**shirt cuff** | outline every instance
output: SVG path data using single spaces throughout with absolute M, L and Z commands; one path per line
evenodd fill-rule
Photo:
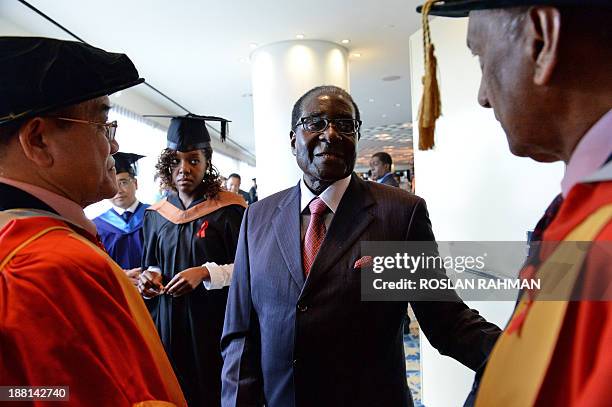
M 154 266 L 149 266 L 147 269 L 147 271 L 149 271 L 153 273 L 156 273 L 161 274 L 161 268 Z
M 208 262 L 202 265 L 202 267 L 206 267 L 209 272 L 210 278 L 203 281 L 204 287 L 208 290 L 220 289 L 230 285 L 231 279 L 233 272 L 233 264 L 218 265 L 213 262 Z

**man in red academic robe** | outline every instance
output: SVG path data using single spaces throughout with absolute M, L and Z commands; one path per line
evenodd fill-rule
M 70 405 L 109 406 L 131 406 L 144 402 L 152 406 L 186 405 L 181 391 L 145 306 L 121 268 L 108 257 L 96 236 L 95 226 L 85 216 L 81 208 L 117 193 L 113 155 L 119 148 L 114 136 L 117 123 L 106 123 L 110 105 L 107 95 L 142 82 L 133 64 L 126 55 L 109 53 L 82 43 L 30 37 L 0 37 L 0 76 L 7 79 L 0 86 L 0 271 L 0 385 L 19 389 L 25 386 L 67 386 Z M 32 400 L 34 404 L 45 404 L 44 399 Z
M 542 242 L 539 248 L 533 250 L 521 275 L 526 278 L 539 277 L 545 286 L 565 289 L 565 294 L 543 300 L 543 292 L 524 292 L 506 329 L 499 339 L 466 404 L 480 406 L 612 406 L 612 354 L 609 349 L 612 341 L 612 165 L 612 48 L 603 44 L 612 42 L 612 3 L 608 0 L 447 0 L 443 1 L 426 1 L 421 11 L 435 16 L 470 17 L 467 44 L 474 55 L 478 56 L 483 73 L 478 98 L 483 107 L 492 108 L 505 131 L 512 153 L 542 162 L 565 161 L 566 169 L 560 194 L 550 206 L 534 232 L 534 240 Z M 431 125 L 437 106 L 425 104 L 419 125 Z M 430 92 L 424 100 L 437 101 L 436 92 Z M 589 242 L 587 246 L 572 245 L 572 241 Z M 436 87 L 427 85 L 429 92 Z M 433 84 L 427 77 L 424 83 Z

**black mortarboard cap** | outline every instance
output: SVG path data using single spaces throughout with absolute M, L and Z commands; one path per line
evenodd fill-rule
M 441 99 L 437 77 L 437 61 L 434 50 L 435 48 L 431 40 L 429 21 L 429 15 L 452 17 L 467 17 L 472 10 L 494 9 L 535 5 L 597 7 L 612 8 L 612 0 L 430 0 L 417 7 L 417 12 L 423 13 L 422 19 L 424 44 L 423 42 L 425 73 L 422 80 L 423 86 L 423 94 L 421 98 L 418 115 L 419 145 L 419 150 L 428 150 L 434 147 L 434 137 L 436 120 L 441 114 Z
M 55 109 L 79 103 L 116 92 L 143 82 L 131 60 L 125 54 L 113 53 L 79 42 L 37 37 L 0 37 L 0 125 L 15 120 L 34 116 Z
M 535 5 L 571 6 L 592 7 L 605 7 L 612 8 L 612 0 L 439 0 L 434 2 L 428 14 L 432 15 L 450 17 L 467 17 L 472 10 L 491 9 Z M 423 6 L 419 6 L 416 11 L 421 12 Z
M 132 153 L 116 152 L 113 156 L 115 163 L 116 174 L 127 172 L 134 177 L 137 173 L 136 162 L 145 156 Z
M 201 116 L 193 114 L 189 114 L 184 116 L 150 115 L 144 117 L 166 117 L 172 119 L 167 133 L 167 147 L 171 149 L 183 152 L 210 147 L 211 138 L 205 122 L 215 121 L 220 122 L 221 126 L 220 133 L 221 141 L 224 142 L 227 134 L 227 124 L 230 120 L 214 116 Z

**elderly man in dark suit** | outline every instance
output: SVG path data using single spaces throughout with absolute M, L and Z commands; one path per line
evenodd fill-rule
M 249 207 L 243 219 L 228 302 L 222 344 L 224 359 L 222 401 L 224 407 L 266 405 L 270 407 L 317 406 L 411 406 L 412 400 L 407 387 L 402 337 L 402 326 L 407 307 L 407 302 L 360 302 L 360 275 L 356 262 L 360 257 L 360 241 L 434 241 L 424 200 L 400 189 L 361 180 L 353 173 L 360 127 L 359 110 L 349 94 L 340 88 L 325 86 L 312 89 L 296 102 L 292 113 L 291 149 L 304 175 L 299 184 L 262 200 Z M 475 370 L 482 364 L 499 334 L 499 329 L 485 320 L 454 296 L 452 302 L 414 302 L 413 307 L 421 327 L 433 345 L 441 352 Z

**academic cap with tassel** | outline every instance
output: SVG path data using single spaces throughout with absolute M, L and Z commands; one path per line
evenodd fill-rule
M 222 143 L 225 141 L 228 129 L 227 125 L 230 121 L 221 117 L 211 116 L 202 116 L 193 114 L 189 114 L 184 116 L 158 115 L 145 115 L 145 117 L 156 117 L 171 118 L 171 122 L 167 134 L 167 145 L 170 149 L 183 152 L 211 147 L 211 140 L 210 135 L 206 126 L 206 122 L 213 121 L 221 122 L 221 127 L 220 134 Z
M 590 7 L 599 7 L 608 8 L 612 7 L 612 0 L 426 0 L 422 6 L 417 7 L 417 12 L 422 12 L 422 17 L 425 63 L 425 74 L 423 78 L 423 95 L 421 101 L 418 120 L 419 130 L 419 150 L 427 150 L 434 147 L 434 135 L 436 119 L 441 115 L 441 102 L 438 82 L 436 77 L 437 63 L 434 53 L 434 47 L 431 41 L 428 16 L 432 15 L 448 17 L 467 17 L 472 10 L 495 9 L 522 6 L 539 5 Z
M 431 41 L 429 22 L 429 12 L 435 0 L 427 0 L 422 7 L 422 16 L 424 51 L 425 74 L 422 79 L 423 87 L 423 93 L 420 104 L 418 116 L 419 136 L 419 150 L 431 150 L 434 146 L 435 122 L 441 114 L 441 104 L 439 87 L 437 79 L 437 61 L 434 52 L 434 46 Z

